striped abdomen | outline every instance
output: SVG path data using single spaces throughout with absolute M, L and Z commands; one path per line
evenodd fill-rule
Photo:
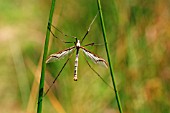
M 77 53 L 76 56 L 75 62 L 74 75 L 74 79 L 73 77 L 74 81 L 77 81 L 77 73 L 78 65 L 78 61 L 79 53 Z

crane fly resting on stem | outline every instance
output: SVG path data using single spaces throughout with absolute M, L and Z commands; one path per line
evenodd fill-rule
M 61 41 L 65 43 L 74 43 L 75 45 L 71 47 L 66 49 L 50 55 L 46 61 L 46 63 L 52 62 L 56 60 L 58 60 L 66 56 L 66 55 L 70 55 L 69 57 L 58 74 L 54 80 L 52 85 L 49 88 L 45 94 L 46 95 L 49 90 L 55 82 L 60 74 L 71 57 L 74 52 L 75 51 L 76 51 L 76 55 L 74 69 L 74 81 L 77 81 L 78 78 L 77 77 L 78 60 L 79 56 L 79 51 L 82 50 L 85 55 L 86 56 L 91 59 L 94 63 L 102 65 L 106 67 L 107 69 L 108 65 L 107 62 L 102 58 L 96 55 L 85 48 L 85 46 L 90 46 L 99 45 L 99 44 L 92 43 L 84 45 L 84 46 L 81 46 L 81 44 L 84 40 L 88 33 L 89 33 L 91 26 L 95 20 L 98 14 L 98 12 L 90 24 L 88 29 L 83 38 L 81 39 L 83 40 L 79 40 L 74 36 L 70 36 L 66 34 L 65 34 L 50 23 L 49 24 L 48 28 L 52 34 L 55 38 L 58 38 L 58 37 L 54 35 L 54 34 L 51 30 L 51 29 L 50 25 L 51 26 L 57 30 L 63 35 L 67 37 L 70 37 L 75 39 L 77 41 L 73 42 L 67 42 L 59 38 Z M 91 66 L 88 62 L 87 59 L 86 61 L 89 66 L 103 81 L 109 86 L 99 74 L 99 73 L 96 72 Z

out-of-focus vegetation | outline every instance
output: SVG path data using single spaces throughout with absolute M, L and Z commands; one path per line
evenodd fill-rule
M 170 2 L 167 0 L 151 0 L 145 1 L 141 0 L 135 1 L 136 0 L 126 1 L 122 0 L 116 1 L 111 0 L 109 1 L 101 1 L 109 46 L 111 53 L 111 57 L 114 69 L 117 86 L 124 113 L 170 113 L 170 86 L 169 82 L 170 78 L 170 26 Z M 1 63 L 0 68 L 0 109 L 1 113 L 32 113 L 36 112 L 37 100 L 41 62 L 41 58 L 47 25 L 51 1 L 40 1 L 30 0 L 26 1 L 22 0 L 6 0 L 4 1 L 0 0 L 0 7 L 1 12 L 0 17 L 0 44 L 1 52 L 0 59 Z M 116 103 L 114 91 L 104 84 L 100 78 L 89 68 L 84 59 L 82 53 L 80 53 L 78 73 L 78 82 L 73 81 L 74 63 L 75 54 L 71 59 L 48 94 L 44 99 L 43 104 L 43 112 L 57 113 L 118 113 L 117 103 Z M 56 4 L 55 12 L 53 20 L 53 24 L 65 33 L 76 36 L 81 39 L 85 33 L 90 23 L 97 12 L 97 6 L 96 1 L 88 0 L 58 0 Z M 53 63 L 47 64 L 46 75 L 46 90 L 60 70 L 66 60 L 66 58 Z M 89 34 L 83 43 L 88 43 L 93 42 L 102 44 L 103 40 L 99 18 L 98 16 L 93 25 Z M 68 47 L 72 46 L 72 44 L 65 44 L 51 36 L 50 47 L 49 54 L 53 53 Z M 111 84 L 111 79 L 108 70 L 102 67 L 96 65 L 90 62 L 92 66 L 96 69 L 109 84 Z M 104 46 L 97 46 L 86 48 L 106 59 L 106 55 Z M 59 37 L 69 41 L 73 39 L 64 37 L 56 31 L 55 33 Z

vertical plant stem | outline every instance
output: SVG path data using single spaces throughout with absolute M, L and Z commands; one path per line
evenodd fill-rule
M 46 37 L 45 41 L 44 50 L 42 64 L 41 76 L 40 80 L 39 91 L 38 102 L 37 113 L 41 113 L 42 111 L 42 103 L 43 95 L 44 83 L 45 75 L 46 63 L 45 62 L 47 57 L 48 47 L 49 40 L 50 34 L 50 30 L 49 32 L 48 27 L 47 25 Z M 56 0 L 52 0 L 51 8 L 49 16 L 49 18 L 48 22 L 52 23 L 52 19 L 55 6 L 55 4 Z
M 114 74 L 111 61 L 110 56 L 110 54 L 107 42 L 107 38 L 105 28 L 103 17 L 102 13 L 100 0 L 97 0 L 98 10 L 99 8 L 100 13 L 101 27 L 102 25 L 103 36 L 105 44 L 106 51 L 109 65 L 110 73 L 112 80 L 113 85 L 115 93 L 118 106 L 119 110 L 120 113 L 123 113 L 120 101 L 118 92 L 116 86 L 115 79 L 114 78 Z

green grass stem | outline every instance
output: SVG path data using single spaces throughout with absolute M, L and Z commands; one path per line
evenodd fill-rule
M 41 113 L 42 111 L 42 103 L 43 95 L 44 83 L 45 75 L 46 63 L 45 62 L 47 57 L 48 47 L 49 42 L 50 32 L 48 29 L 48 25 L 47 27 L 46 36 L 44 48 L 43 58 L 42 63 L 41 78 L 40 78 L 39 93 L 38 100 L 37 113 Z M 49 18 L 48 22 L 52 23 L 52 19 L 54 11 L 55 5 L 56 0 L 52 0 L 51 9 L 50 11 Z
M 103 18 L 103 14 L 102 13 L 100 0 L 97 0 L 97 2 L 98 8 L 100 12 L 99 16 L 100 14 L 100 19 L 102 28 L 103 36 L 105 44 L 105 47 L 107 55 L 109 65 L 110 73 L 112 80 L 113 85 L 115 93 L 118 106 L 119 110 L 120 113 L 123 113 L 120 100 L 119 97 L 118 91 L 117 90 L 115 81 L 114 76 L 114 72 L 112 66 L 111 59 L 110 58 L 110 54 L 108 46 L 106 32 Z

